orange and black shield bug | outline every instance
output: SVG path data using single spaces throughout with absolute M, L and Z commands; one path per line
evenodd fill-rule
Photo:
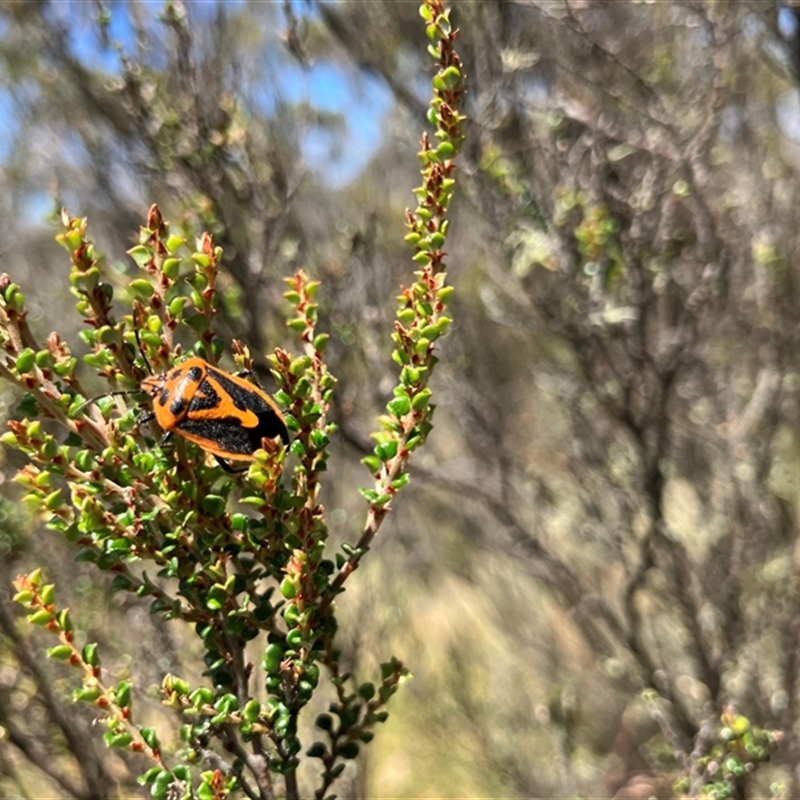
M 191 357 L 165 373 L 145 378 L 142 382 L 142 390 L 152 398 L 153 410 L 140 415 L 137 423 L 142 424 L 154 419 L 165 432 L 165 439 L 173 432 L 211 452 L 226 469 L 228 460 L 251 460 L 255 451 L 262 447 L 262 440 L 279 437 L 287 445 L 290 438 L 282 415 L 276 404 L 264 390 L 239 375 L 234 375 L 215 367 L 198 357 Z
M 269 395 L 259 386 L 243 378 L 247 373 L 234 375 L 212 365 L 198 357 L 191 357 L 164 373 L 146 377 L 141 384 L 141 391 L 149 395 L 153 404 L 152 410 L 140 413 L 136 424 L 142 425 L 155 419 L 164 432 L 161 443 L 166 443 L 173 434 L 178 434 L 214 455 L 222 467 L 230 472 L 241 471 L 232 469 L 227 461 L 249 461 L 262 445 L 262 440 L 280 438 L 284 444 L 289 444 L 289 434 L 281 411 Z M 132 391 L 115 391 L 87 400 L 86 405 L 106 396 L 131 395 Z M 140 346 L 140 352 L 149 370 L 149 363 Z

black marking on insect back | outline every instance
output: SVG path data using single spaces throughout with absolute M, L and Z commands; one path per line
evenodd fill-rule
M 194 366 L 187 368 L 183 367 L 173 370 L 164 381 L 164 387 L 159 398 L 159 405 L 167 406 L 170 413 L 176 420 L 182 418 L 191 410 L 194 398 L 203 379 L 204 371 L 203 367 Z
M 211 383 L 207 378 L 203 378 L 189 404 L 188 409 L 189 413 L 217 408 L 220 404 L 220 399 L 219 395 Z
M 245 419 L 255 417 L 257 424 L 248 426 L 242 423 L 242 418 L 235 416 L 205 416 L 200 419 L 187 418 L 180 423 L 179 430 L 212 441 L 217 448 L 229 453 L 249 456 L 261 447 L 261 439 L 273 439 L 278 435 L 285 445 L 289 443 L 289 432 L 278 410 L 264 395 L 262 390 L 254 385 L 251 389 L 234 380 L 225 372 L 209 367 L 208 374 L 211 379 L 238 410 L 242 411 Z M 203 381 L 204 385 L 210 381 Z
M 169 406 L 169 410 L 172 415 L 177 418 L 181 417 L 186 411 L 189 404 L 184 396 L 175 396 Z M 163 394 L 162 395 L 162 400 L 167 401 Z
M 165 407 L 169 404 L 170 396 L 170 392 L 164 386 L 160 391 L 157 401 L 160 406 Z
M 179 433 L 204 440 L 209 441 L 209 449 L 213 444 L 213 449 L 219 450 L 224 454 L 249 456 L 261 446 L 260 436 L 256 444 L 253 433 L 255 429 L 243 427 L 236 417 L 225 417 L 217 419 L 206 419 L 194 420 L 187 417 L 179 422 L 176 428 Z
M 232 379 L 226 374 L 210 367 L 209 373 L 214 380 L 218 382 L 219 386 L 230 398 L 237 409 L 254 413 L 258 419 L 257 425 L 248 429 L 252 432 L 252 439 L 254 443 L 252 452 L 261 447 L 261 439 L 279 436 L 286 445 L 289 441 L 289 436 L 284 422 L 276 408 L 263 396 L 263 390 L 254 385 L 251 389 Z
M 214 380 L 218 382 L 221 388 L 228 396 L 236 407 L 243 411 L 251 411 L 257 415 L 268 411 L 275 415 L 275 409 L 263 398 L 255 385 L 250 389 L 233 380 L 226 374 L 217 370 L 209 370 Z

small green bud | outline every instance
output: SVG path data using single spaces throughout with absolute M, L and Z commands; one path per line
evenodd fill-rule
M 154 292 L 153 287 L 149 280 L 142 278 L 133 280 L 129 285 L 132 291 L 139 297 L 144 300 L 148 300 L 152 297 Z
M 281 582 L 280 587 L 280 591 L 284 598 L 291 599 L 295 597 L 297 590 L 296 584 L 291 577 L 287 576 Z
M 53 618 L 53 614 L 49 611 L 45 609 L 42 609 L 27 616 L 27 619 L 31 624 L 39 626 L 46 626 Z
M 176 280 L 179 275 L 180 267 L 182 260 L 181 258 L 166 258 L 162 265 L 162 272 L 165 277 L 172 281 Z
M 382 466 L 382 460 L 376 456 L 368 455 L 361 459 L 361 463 L 365 465 L 372 474 L 375 474 L 379 472 Z
M 138 245 L 127 251 L 127 254 L 136 262 L 138 266 L 143 267 L 153 258 L 153 254 L 149 247 Z
M 57 660 L 64 661 L 68 660 L 72 655 L 72 649 L 69 645 L 63 644 L 46 649 L 47 657 Z
M 36 353 L 31 349 L 26 347 L 19 355 L 16 360 L 16 370 L 18 374 L 22 375 L 30 372 L 34 367 Z
M 245 720 L 250 723 L 256 723 L 261 713 L 261 705 L 257 700 L 253 699 L 246 703 L 246 704 L 242 710 L 242 715 Z
M 177 251 L 185 242 L 186 240 L 182 238 L 175 234 L 171 234 L 167 239 L 165 243 L 168 252 L 173 253 Z
M 275 673 L 279 669 L 283 656 L 283 650 L 279 644 L 272 643 L 265 648 L 262 660 L 262 666 L 265 672 L 270 673 Z
M 196 252 L 191 255 L 191 260 L 200 267 L 205 268 L 209 267 L 211 264 L 211 258 L 205 254 L 200 252 Z

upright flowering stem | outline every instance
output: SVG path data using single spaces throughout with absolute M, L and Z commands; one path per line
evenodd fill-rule
M 425 0 L 420 9 L 430 43 L 428 49 L 439 69 L 432 80 L 433 94 L 427 117 L 435 129 L 433 143 L 427 133 L 423 133 L 420 152 L 422 185 L 414 190 L 419 203 L 415 209 L 406 211 L 407 241 L 412 248 L 416 282 L 401 291 L 395 325 L 393 358 L 401 368 L 393 399 L 387 405 L 387 414 L 380 418 L 380 430 L 372 434 L 376 444 L 373 454 L 362 460 L 372 473 L 374 486 L 361 490 L 369 505 L 365 527 L 356 546 L 349 548 L 348 557 L 331 584 L 334 594 L 339 591 L 370 545 L 391 506 L 394 496 L 408 481 L 407 465 L 413 451 L 425 441 L 431 429 L 434 408 L 429 383 L 436 362 L 435 343 L 448 329 L 452 321 L 446 314 L 446 305 L 454 289 L 446 285 L 445 246 L 449 223 L 447 216 L 455 184 L 455 158 L 463 145 L 466 118 L 460 111 L 464 92 L 464 75 L 455 44 L 458 31 L 452 28 L 448 9 L 441 0 Z

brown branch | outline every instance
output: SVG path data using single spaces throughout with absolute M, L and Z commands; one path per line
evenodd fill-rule
M 105 771 L 102 760 L 98 758 L 90 743 L 90 738 L 77 729 L 75 718 L 67 714 L 61 703 L 55 696 L 51 688 L 52 682 L 30 651 L 26 642 L 19 633 L 8 605 L 0 600 L 0 628 L 12 644 L 16 658 L 36 684 L 37 697 L 47 711 L 50 718 L 62 732 L 79 768 L 86 786 L 85 794 L 87 798 L 103 796 L 114 781 Z M 28 756 L 28 750 L 37 755 L 31 747 L 24 751 Z M 54 763 L 52 759 L 48 757 L 47 762 L 49 766 Z M 75 796 L 85 796 L 79 790 Z

